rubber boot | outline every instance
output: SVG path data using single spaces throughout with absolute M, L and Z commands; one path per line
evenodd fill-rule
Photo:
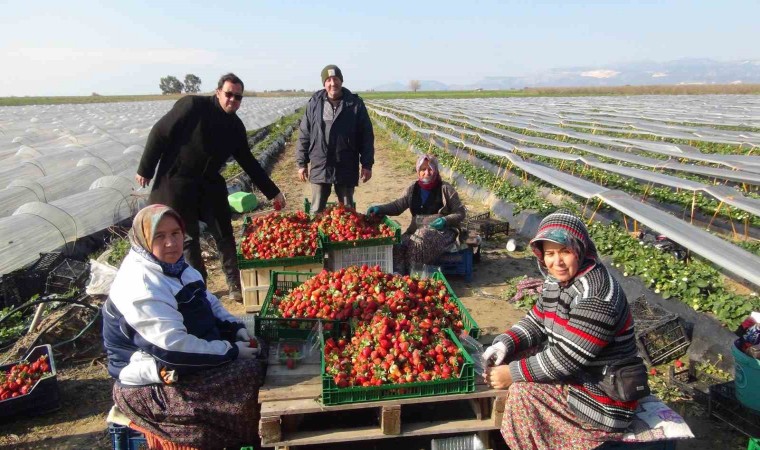
M 239 303 L 243 303 L 242 291 L 240 281 L 240 275 L 237 264 L 237 257 L 234 237 L 220 239 L 217 243 L 217 247 L 219 251 L 223 271 L 225 275 L 229 291 L 228 298 Z

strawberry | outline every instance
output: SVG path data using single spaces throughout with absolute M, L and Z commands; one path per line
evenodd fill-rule
M 249 341 L 249 348 L 258 348 L 258 342 L 255 338 L 251 338 Z
M 677 360 L 674 362 L 674 366 L 679 369 L 683 367 L 684 365 L 684 364 L 681 360 Z

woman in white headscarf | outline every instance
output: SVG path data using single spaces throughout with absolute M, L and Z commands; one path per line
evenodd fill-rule
M 367 215 L 380 215 L 397 216 L 409 209 L 412 215 L 411 224 L 402 236 L 401 244 L 394 246 L 394 270 L 402 274 L 408 273 L 412 266 L 432 263 L 450 247 L 458 238 L 459 226 L 465 218 L 465 209 L 454 187 L 441 179 L 437 160 L 433 155 L 424 154 L 418 158 L 416 165 L 418 180 L 408 187 L 400 198 L 387 204 L 369 207 Z
M 259 352 L 244 325 L 228 312 L 214 295 L 207 290 L 201 274 L 186 263 L 183 258 L 184 224 L 178 213 L 166 205 L 151 205 L 137 213 L 129 234 L 131 249 L 120 267 L 103 310 L 103 336 L 108 358 L 108 372 L 115 380 L 113 397 L 116 404 L 138 430 L 149 432 L 154 437 L 173 444 L 204 448 L 238 448 L 258 441 L 258 387 L 263 383 L 264 367 L 256 357 Z

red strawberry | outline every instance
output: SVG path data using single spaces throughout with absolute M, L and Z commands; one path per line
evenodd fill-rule
M 680 360 L 676 360 L 674 364 L 675 367 L 679 369 L 683 367 L 684 365 L 684 363 Z
M 656 368 L 652 367 L 649 372 L 649 373 L 651 376 L 655 376 L 657 375 L 657 371 Z
M 256 339 L 252 338 L 249 341 L 249 348 L 258 348 L 258 342 Z
M 286 367 L 289 369 L 295 369 L 296 364 L 294 359 L 292 358 L 288 358 L 286 361 Z

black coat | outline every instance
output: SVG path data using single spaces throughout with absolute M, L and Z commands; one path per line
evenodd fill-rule
M 330 142 L 326 142 L 322 117 L 324 101 L 328 98 L 325 90 L 317 91 L 309 101 L 301 122 L 296 159 L 298 167 L 304 168 L 311 164 L 309 182 L 314 183 L 325 183 L 357 186 L 359 179 L 359 164 L 366 169 L 371 169 L 374 163 L 374 135 L 372 125 L 364 102 L 359 96 L 343 88 L 342 109 L 334 121 L 330 131 Z
M 226 204 L 226 183 L 219 171 L 231 156 L 236 160 L 266 197 L 270 199 L 278 194 L 279 190 L 250 152 L 247 140 L 245 126 L 237 115 L 224 112 L 215 96 L 186 96 L 176 102 L 172 109 L 155 124 L 150 133 L 137 172 L 141 176 L 152 180 L 155 176 L 150 202 L 166 204 L 178 210 L 185 210 L 196 205 L 222 202 Z

